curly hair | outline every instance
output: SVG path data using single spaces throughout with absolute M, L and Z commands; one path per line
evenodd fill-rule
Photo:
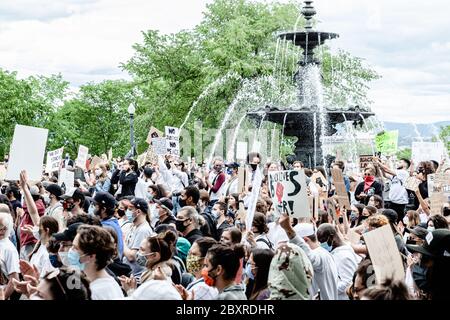
M 377 215 L 370 216 L 367 220 L 369 227 L 375 228 L 375 229 L 385 225 L 389 224 L 389 221 L 386 216 L 385 216 L 381 214 L 375 214 Z
M 110 262 L 115 253 L 115 243 L 113 238 L 109 232 L 105 229 L 101 227 L 97 226 L 83 225 L 78 228 L 77 232 L 78 238 L 78 246 L 83 253 L 90 255 L 96 254 L 96 265 L 98 271 L 106 267 Z

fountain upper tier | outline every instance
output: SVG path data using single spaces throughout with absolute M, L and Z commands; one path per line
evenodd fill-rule
M 312 31 L 308 30 L 306 31 L 286 32 L 278 34 L 278 37 L 283 40 L 292 41 L 296 46 L 300 46 L 305 50 L 311 51 L 318 46 L 323 44 L 327 40 L 338 38 L 340 36 L 336 33 L 325 32 L 317 31 Z

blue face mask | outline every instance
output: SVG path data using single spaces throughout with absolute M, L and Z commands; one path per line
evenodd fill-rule
M 211 212 L 214 218 L 217 219 L 218 219 L 220 215 L 218 211 L 213 210 L 212 212 Z
M 49 258 L 51 265 L 55 268 L 59 268 L 63 266 L 61 262 L 58 259 L 58 255 L 52 254 L 51 255 L 50 253 Z
M 135 219 L 134 215 L 133 217 L 133 213 L 132 211 L 127 209 L 125 213 L 127 217 L 129 222 L 133 223 Z
M 95 206 L 91 204 L 90 207 L 89 205 L 88 213 L 90 216 L 94 216 L 95 214 Z
M 68 252 L 67 258 L 68 260 L 69 265 L 82 271 L 85 269 L 85 263 L 81 263 L 80 260 L 81 257 L 78 252 L 74 250 L 71 248 Z
M 249 279 L 254 280 L 254 276 L 251 270 L 251 264 L 247 263 L 245 269 L 245 271 L 244 271 L 246 275 Z
M 324 242 L 320 244 L 322 248 L 323 248 L 329 252 L 333 251 L 332 250 L 332 246 L 327 243 L 329 242 Z

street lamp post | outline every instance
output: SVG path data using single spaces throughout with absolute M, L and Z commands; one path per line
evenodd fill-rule
M 136 111 L 135 106 L 131 102 L 129 106 L 128 108 L 128 112 L 130 116 L 130 139 L 131 149 L 130 153 L 131 157 L 134 157 L 136 155 L 136 151 L 134 139 L 134 115 Z

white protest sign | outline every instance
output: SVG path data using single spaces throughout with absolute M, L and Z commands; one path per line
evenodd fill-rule
M 88 148 L 82 145 L 79 145 L 78 154 L 76 161 L 76 166 L 77 166 L 83 169 L 86 169 L 86 164 L 88 157 Z
M 433 193 L 434 183 L 435 178 L 435 174 L 428 174 L 427 177 L 427 187 L 430 198 Z
M 150 143 L 151 145 L 153 137 L 154 138 L 159 138 L 163 137 L 163 133 L 154 127 L 151 127 L 151 128 L 148 134 L 146 141 L 149 145 Z
M 412 142 L 412 159 L 417 166 L 421 161 L 425 161 L 434 160 L 440 162 L 442 158 L 446 155 L 445 147 L 442 142 Z
M 20 125 L 16 125 L 12 142 L 10 149 L 9 160 L 5 180 L 19 180 L 21 171 L 26 169 L 29 181 L 41 181 L 43 164 L 48 134 L 48 130 L 46 129 Z
M 405 277 L 405 273 L 401 257 L 390 225 L 389 224 L 384 226 L 363 234 L 373 266 L 375 273 L 377 282 L 382 283 L 388 278 L 399 281 L 403 281 Z
M 180 156 L 179 137 L 180 132 L 179 128 L 166 126 L 165 129 L 165 133 L 166 143 L 167 153 L 177 156 Z
M 242 160 L 246 159 L 247 155 L 247 148 L 248 144 L 245 142 L 239 142 L 238 140 L 236 147 L 236 159 L 241 160 Z
M 74 172 L 70 171 L 66 169 L 61 169 L 59 175 L 58 184 L 67 191 L 67 190 L 74 188 Z
M 155 154 L 158 155 L 165 155 L 167 152 L 167 148 L 166 139 L 164 138 L 152 138 L 151 143 L 151 145 Z
M 64 148 L 63 147 L 47 153 L 46 172 L 49 173 L 60 170 L 59 169 L 60 165 L 62 161 L 62 157 Z
M 311 215 L 307 193 L 306 177 L 303 170 L 298 171 L 294 170 L 292 171 L 287 171 L 269 172 L 269 190 L 275 207 L 278 213 L 283 214 L 286 210 L 289 216 L 296 218 L 310 217 Z
M 247 210 L 246 218 L 245 223 L 246 221 L 246 229 L 247 231 L 251 231 L 251 229 L 255 212 L 256 208 L 256 204 L 258 199 L 261 187 L 263 177 L 261 172 L 259 168 L 257 168 L 255 172 L 253 181 L 251 182 L 252 186 L 252 191 L 250 195 L 250 203 Z

